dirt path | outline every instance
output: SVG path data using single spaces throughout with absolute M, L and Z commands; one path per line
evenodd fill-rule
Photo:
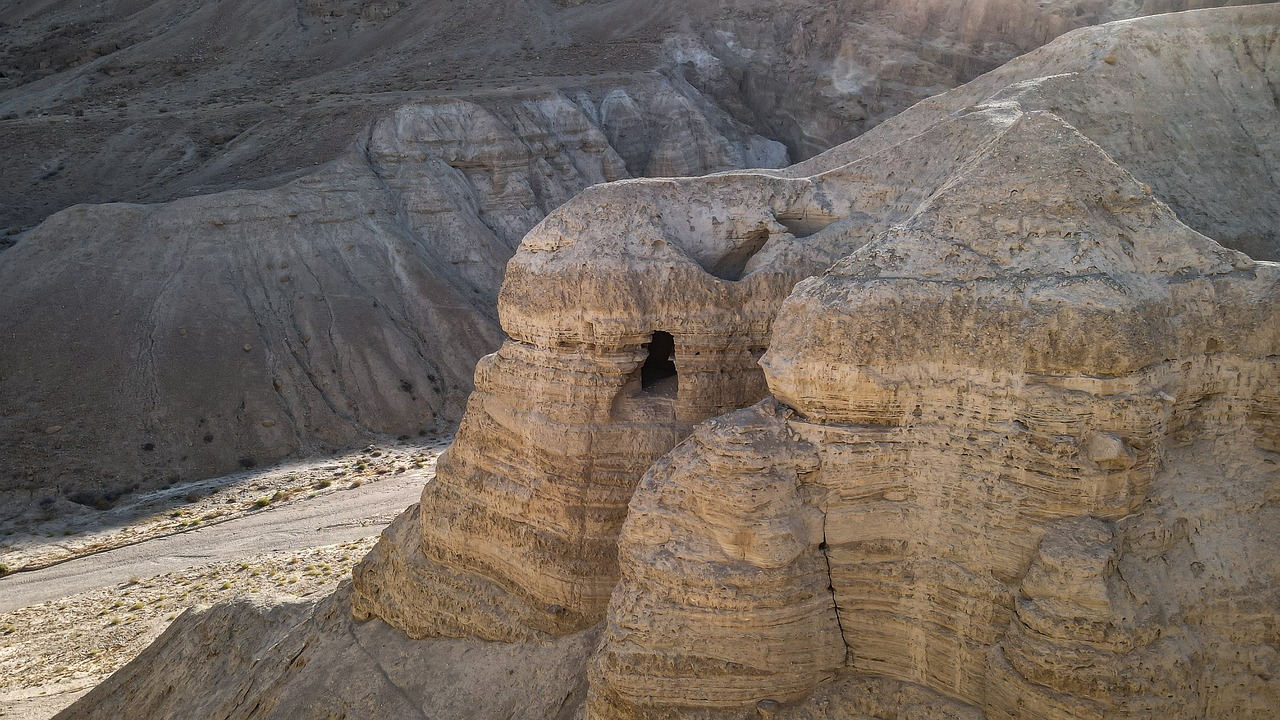
M 211 479 L 190 491 L 187 487 L 130 498 L 130 503 L 97 516 L 97 528 L 90 527 L 94 514 L 60 515 L 4 533 L 9 561 L 50 560 L 57 564 L 0 577 L 0 720 L 46 720 L 138 654 L 185 609 L 248 594 L 314 596 L 330 591 L 371 547 L 382 528 L 407 507 L 416 502 L 423 486 L 434 477 L 436 460 L 445 443 L 370 448 L 346 455 L 295 462 L 261 471 Z
M 0 613 L 70 595 L 123 582 L 132 577 L 144 577 L 223 560 L 229 560 L 266 552 L 294 550 L 350 541 L 377 534 L 393 517 L 417 500 L 426 479 L 417 472 L 397 475 L 351 490 L 266 510 L 215 525 L 152 540 L 61 563 L 45 569 L 18 573 L 0 579 Z

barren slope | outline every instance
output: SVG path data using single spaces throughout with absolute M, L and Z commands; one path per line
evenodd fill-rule
M 1238 4 L 1241 0 L 1069 0 L 1047 3 L 1007 0 L 955 4 L 933 0 L 843 0 L 839 2 L 734 0 L 691 3 L 674 0 L 565 1 L 509 0 L 457 3 L 446 0 L 221 0 L 196 4 L 163 0 L 6 0 L 0 4 L 0 155 L 6 162 L 0 181 L 0 227 L 29 227 L 58 209 L 80 202 L 153 201 L 232 188 L 269 187 L 340 155 L 348 141 L 374 116 L 417 98 L 453 94 L 466 97 L 498 88 L 555 89 L 567 78 L 664 70 L 687 78 L 755 132 L 783 141 L 797 160 L 850 138 L 923 97 L 961 83 L 1072 28 L 1117 18 L 1207 5 Z
M 123 492 L 366 441 L 372 434 L 432 434 L 448 430 L 460 417 L 475 361 L 499 343 L 494 304 L 504 265 L 522 235 L 548 212 L 590 184 L 639 175 L 691 175 L 746 166 L 779 166 L 861 132 L 921 97 L 949 87 L 1080 24 L 1159 9 L 1155 5 L 1081 0 L 1047 5 L 1008 0 L 986 3 L 789 1 L 783 9 L 761 2 L 445 2 L 184 3 L 116 0 L 96 4 L 10 1 L 3 9 L 0 92 L 0 205 L 17 228 L 51 216 L 0 257 L 0 436 L 0 495 L 16 501 L 82 494 L 93 504 L 109 503 Z M 153 201 L 181 197 L 164 205 L 63 206 L 83 201 Z
M 1237 220 L 1191 228 L 1171 211 L 1179 184 L 1155 193 L 1161 146 L 1125 159 L 1149 175 L 1137 176 L 1086 131 L 1126 120 L 1125 105 L 1101 103 L 1077 119 L 1056 111 L 1078 100 L 1077 81 L 1118 99 L 1128 78 L 1099 46 L 1137 36 L 1166 61 L 1143 72 L 1192 101 L 1162 105 L 1142 137 L 1170 137 L 1198 120 L 1197 87 L 1247 87 L 1275 65 L 1280 6 L 1189 14 L 1069 34 L 1007 73 L 979 79 L 969 105 L 944 97 L 851 143 L 787 172 L 728 173 L 700 179 L 625 182 L 595 189 L 562 206 L 528 236 L 503 290 L 503 320 L 513 337 L 481 367 L 463 431 L 420 503 L 395 522 L 357 572 L 354 601 L 343 590 L 261 643 L 220 642 L 228 625 L 263 615 L 224 607 L 163 640 L 64 715 L 90 719 L 141 706 L 156 717 L 178 717 L 195 696 L 229 717 L 324 717 L 306 698 L 319 679 L 384 668 L 383 660 L 314 653 L 299 667 L 285 650 L 388 632 L 380 619 L 363 626 L 330 619 L 352 607 L 418 635 L 461 635 L 463 640 L 384 638 L 388 648 L 476 648 L 434 692 L 432 672 L 379 675 L 383 701 L 425 709 L 487 681 L 488 653 L 557 653 L 565 674 L 526 679 L 535 702 L 564 697 L 540 718 L 582 708 L 582 655 L 564 650 L 604 629 L 589 681 L 588 717 L 701 718 L 870 716 L 880 718 L 1256 717 L 1280 694 L 1273 611 L 1280 573 L 1268 544 L 1276 534 L 1280 268 L 1215 243 Z M 1254 156 L 1276 157 L 1268 138 L 1280 108 L 1226 93 L 1257 113 L 1229 143 L 1174 156 L 1162 172 L 1192 174 L 1202 152 L 1249 172 Z M 844 258 L 782 299 L 769 291 L 770 279 L 839 251 Z M 690 427 L 708 414 L 751 402 L 762 378 L 745 361 L 770 325 L 763 403 Z M 637 483 L 614 559 L 607 549 L 622 495 Z M 263 660 L 244 671 L 202 659 L 211 651 Z M 640 476 L 635 465 L 663 442 L 675 447 Z M 1051 57 L 1091 59 L 1063 77 Z M 667 327 L 674 346 L 649 363 Z M 183 681 L 173 663 L 187 661 L 199 680 Z M 1242 44 L 1254 49 L 1255 64 L 1235 62 Z M 369 696 L 352 695 L 342 709 L 356 713 Z M 706 357 L 734 360 L 721 375 Z M 635 284 L 611 282 L 631 268 Z M 606 608 L 599 596 L 617 581 Z

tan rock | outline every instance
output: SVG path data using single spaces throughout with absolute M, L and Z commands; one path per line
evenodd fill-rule
M 766 344 L 773 312 L 796 281 L 826 264 L 835 251 L 820 238 L 836 203 L 811 182 L 745 174 L 707 184 L 669 181 L 618 184 L 590 189 L 532 231 L 509 266 L 498 309 L 511 339 L 477 366 L 476 390 L 454 445 L 441 460 L 437 480 L 424 490 L 420 510 L 421 539 L 405 545 L 401 535 L 389 537 L 357 568 L 354 606 L 359 617 L 378 616 L 416 636 L 471 635 L 496 639 L 523 638 L 530 632 L 558 635 L 599 622 L 617 579 L 616 540 L 634 487 L 644 469 L 683 438 L 697 421 L 759 400 L 764 390 L 756 360 Z M 760 210 L 747 217 L 719 199 L 745 184 L 757 195 Z M 389 580 L 398 565 L 429 567 L 440 582 L 417 585 Z M 513 597 L 531 612 L 505 611 L 495 618 L 473 609 L 479 604 L 507 607 Z M 476 599 L 496 590 L 512 597 Z M 513 626 L 511 617 L 536 618 Z
M 500 344 L 494 307 L 504 267 L 522 236 L 548 212 L 589 185 L 629 177 L 626 161 L 611 146 L 598 121 L 609 93 L 589 87 L 469 101 L 454 98 L 412 103 L 374 123 L 343 157 L 294 182 L 272 189 L 199 196 L 158 205 L 76 206 L 29 230 L 0 266 L 0 299 L 8 310 L 0 320 L 0 364 L 9 373 L 0 385 L 0 403 L 18 410 L 0 415 L 0 434 L 18 439 L 44 416 L 79 413 L 84 422 L 61 433 L 66 453 L 34 441 L 16 440 L 0 457 L 0 497 L 25 500 L 46 488 L 111 490 L 101 478 L 127 472 L 144 486 L 228 472 L 248 461 L 261 465 L 287 455 L 364 444 L 372 436 L 451 432 L 462 413 L 477 360 Z M 654 118 L 678 104 L 689 119 L 703 110 L 713 115 L 680 130 L 679 147 L 703 150 L 676 170 L 697 173 L 731 169 L 773 147 L 778 164 L 786 159 L 782 147 L 734 126 L 662 78 L 640 78 L 610 92 L 627 93 L 640 120 L 656 128 L 627 151 L 669 140 Z M 15 468 L 42 468 L 31 481 L 15 482 Z M 257 421 L 266 414 L 276 419 L 275 428 Z M 101 308 L 116 308 L 108 322 Z
M 1204 89 L 1257 83 L 1272 65 L 1235 63 L 1243 51 L 1274 54 L 1280 10 L 1273 6 L 1123 24 L 1066 37 L 998 75 L 923 105 L 849 145 L 786 172 L 728 173 L 696 180 L 624 182 L 590 189 L 537 224 L 510 265 L 499 302 L 507 343 L 480 363 L 463 428 L 420 504 L 397 519 L 355 573 L 352 613 L 425 638 L 424 654 L 446 644 L 512 654 L 544 649 L 576 674 L 582 654 L 557 652 L 602 634 L 590 673 L 586 718 L 1044 718 L 1264 718 L 1280 701 L 1275 609 L 1280 602 L 1276 444 L 1280 399 L 1280 267 L 1215 243 L 1213 232 L 1266 225 L 1270 207 L 1203 214 L 1193 230 L 1161 198 L 1195 208 L 1180 192 L 1218 181 L 1233 152 L 1267 154 L 1275 105 Z M 1128 69 L 1162 67 L 1161 91 L 1187 87 L 1252 109 L 1225 145 L 1162 156 L 1206 108 L 1170 100 L 1137 131 L 1123 129 L 1133 116 L 1084 97 L 1118 98 L 1134 81 Z M 287 679 L 251 698 L 296 703 L 299 715 L 323 714 Z M 143 671 L 80 707 L 83 712 L 151 685 Z M 1155 175 L 1193 176 L 1199 159 L 1217 153 L 1221 168 L 1158 187 Z M 1151 140 L 1151 155 L 1121 141 L 1134 133 Z M 1065 57 L 1089 70 L 1056 74 Z M 577 711 L 576 699 L 559 705 L 557 717 Z M 1145 41 L 1118 51 L 1114 39 Z
M 795 415 L 759 406 L 760 435 L 789 437 L 813 450 L 797 459 L 759 442 L 776 478 L 798 478 L 795 495 L 824 514 L 823 548 L 837 621 L 853 672 L 918 684 L 1002 718 L 1233 716 L 1273 704 L 1280 685 L 1245 668 L 1274 666 L 1262 630 L 1252 639 L 1226 628 L 1258 621 L 1255 608 L 1280 591 L 1280 565 L 1262 549 L 1280 518 L 1259 503 L 1277 475 L 1254 441 L 1271 430 L 1251 408 L 1257 390 L 1280 380 L 1280 265 L 1255 262 L 1191 230 L 1100 149 L 1055 115 L 1015 112 L 919 210 L 819 276 L 800 283 L 775 318 L 770 348 L 762 360 L 771 394 Z M 752 659 L 763 644 L 691 629 L 741 622 L 766 612 L 803 582 L 765 593 L 735 577 L 739 563 L 713 519 L 733 512 L 744 472 L 728 461 L 743 452 L 724 439 L 688 443 L 655 465 L 638 491 L 619 546 L 625 550 L 667 536 L 717 550 L 714 561 L 685 550 L 664 562 L 627 550 L 597 660 L 588 710 L 589 717 L 655 717 L 713 711 L 732 717 L 761 699 L 800 700 L 810 691 L 788 677 L 760 672 Z M 1153 559 L 1180 537 L 1201 536 L 1168 573 Z M 699 515 L 703 522 L 679 523 L 679 514 L 644 512 L 660 501 Z M 1192 579 L 1209 566 L 1224 570 L 1222 585 Z M 1259 530 L 1256 540 L 1239 535 L 1244 524 Z M 669 670 L 696 667 L 697 680 Z M 696 591 L 691 576 L 713 587 Z
M 349 614 L 349 589 L 345 586 L 321 601 L 244 599 L 184 613 L 147 650 L 57 717 L 66 720 L 105 717 L 141 717 L 176 720 L 198 717 L 295 719 L 329 717 L 530 717 L 568 720 L 585 697 L 584 666 L 598 634 L 587 631 L 548 645 L 480 644 L 456 640 L 414 641 L 379 622 L 353 624 Z

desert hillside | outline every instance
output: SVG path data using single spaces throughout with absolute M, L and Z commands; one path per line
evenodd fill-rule
M 786 169 L 731 171 L 695 178 L 634 179 L 591 186 L 554 208 L 526 233 L 503 275 L 496 312 L 506 339 L 478 364 L 462 423 L 434 478 L 334 593 L 319 601 L 232 603 L 184 615 L 154 645 L 58 717 L 297 718 L 395 716 L 589 718 L 940 718 L 1257 718 L 1280 709 L 1280 566 L 1271 545 L 1280 533 L 1280 284 L 1275 217 L 1280 117 L 1280 4 L 1162 15 L 1077 30 L 951 91 L 931 97 L 848 142 Z
M 911 0 L 820 2 L 531 2 L 177 2 L 117 0 L 103 3 L 8 2 L 0 19 L 0 150 L 7 161 L 0 185 L 7 248 L 0 257 L 0 433 L 0 495 L 7 509 L 68 498 L 87 507 L 109 506 L 126 494 L 385 439 L 450 433 L 462 415 L 476 361 L 502 340 L 495 304 L 504 269 L 522 236 L 553 210 L 591 185 L 639 176 L 687 176 L 747 167 L 781 167 L 859 135 L 920 99 L 950 88 L 1079 26 L 1204 3 L 1103 1 L 942 3 Z M 1193 200 L 1195 185 L 1155 167 L 1197 229 L 1242 215 L 1230 202 L 1266 168 L 1261 163 L 1243 175 L 1216 167 L 1222 190 Z M 1252 248 L 1267 240 L 1256 221 L 1236 232 Z M 1133 163 L 1167 149 L 1135 146 Z

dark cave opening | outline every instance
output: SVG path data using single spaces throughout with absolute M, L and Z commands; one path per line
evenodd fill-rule
M 656 330 L 648 347 L 648 354 L 641 368 L 641 387 L 643 391 L 674 390 L 678 382 L 676 366 L 674 361 L 675 351 L 674 338 L 670 333 Z

